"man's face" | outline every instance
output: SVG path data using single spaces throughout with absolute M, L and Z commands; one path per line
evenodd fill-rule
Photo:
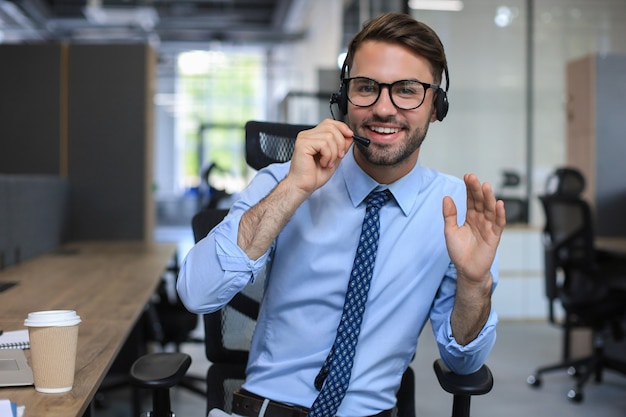
M 388 88 L 382 88 L 377 102 L 369 107 L 358 107 L 348 102 L 348 123 L 354 132 L 371 140 L 370 147 L 357 146 L 358 150 L 355 155 L 360 165 L 368 172 L 367 166 L 378 171 L 385 166 L 392 166 L 399 169 L 398 176 L 406 174 L 416 163 L 420 146 L 426 134 L 429 123 L 437 119 L 433 109 L 434 89 L 427 89 L 424 101 L 420 107 L 412 110 L 403 110 L 396 107 L 391 101 Z M 392 83 L 399 80 L 417 80 L 428 83 L 434 82 L 429 63 L 426 59 L 411 52 L 407 49 L 398 45 L 376 41 L 366 41 L 356 51 L 349 77 L 366 77 L 381 83 Z

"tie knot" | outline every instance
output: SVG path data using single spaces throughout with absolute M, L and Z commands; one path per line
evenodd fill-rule
M 366 203 L 367 207 L 375 207 L 379 209 L 391 198 L 390 190 L 386 189 L 381 191 L 374 191 L 369 194 L 366 198 Z

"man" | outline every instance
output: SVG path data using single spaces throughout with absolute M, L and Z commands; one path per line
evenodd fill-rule
M 335 98 L 346 112 L 347 123 L 329 119 L 298 135 L 291 163 L 273 165 L 259 172 L 232 207 L 226 219 L 192 249 L 183 263 L 177 289 L 187 308 L 201 314 L 219 309 L 246 285 L 252 285 L 257 277 L 266 274 L 266 288 L 248 362 L 244 394 L 262 401 L 309 409 L 311 416 L 356 416 L 389 415 L 403 374 L 414 353 L 421 330 L 430 318 L 442 359 L 456 373 L 470 373 L 482 366 L 495 342 L 496 315 L 491 309 L 491 294 L 496 284 L 494 259 L 505 222 L 504 202 L 496 201 L 490 186 L 469 173 L 463 181 L 421 166 L 417 159 L 430 122 L 443 119 L 447 110 L 444 90 L 439 87 L 447 67 L 443 46 L 432 29 L 404 14 L 388 13 L 371 20 L 350 43 L 339 96 Z M 363 308 L 354 328 L 344 322 L 352 288 L 351 274 L 359 275 L 355 257 L 369 192 L 383 190 L 386 201 L 368 224 L 378 224 L 370 269 Z M 343 353 L 346 332 L 357 346 L 354 353 Z M 354 134 L 370 140 L 370 146 L 354 141 Z M 337 362 L 348 362 L 340 372 Z M 239 410 L 236 414 L 256 415 Z

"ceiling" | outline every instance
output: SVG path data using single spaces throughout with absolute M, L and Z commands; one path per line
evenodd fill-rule
M 313 0 L 95 0 L 0 0 L 0 41 L 70 40 L 75 41 L 111 41 L 148 40 L 162 43 L 179 42 L 196 42 L 217 41 L 236 44 L 273 44 L 298 40 L 304 36 L 303 29 L 298 24 L 306 4 Z

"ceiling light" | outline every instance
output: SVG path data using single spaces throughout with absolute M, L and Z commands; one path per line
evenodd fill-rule
M 461 11 L 463 8 L 463 1 L 459 0 L 409 0 L 409 8 L 416 10 L 426 10 L 449 11 Z
M 84 9 L 84 13 L 88 21 L 95 24 L 104 25 L 135 25 L 140 27 L 147 31 L 153 29 L 158 22 L 159 18 L 157 11 L 151 7 L 104 7 L 87 5 Z

